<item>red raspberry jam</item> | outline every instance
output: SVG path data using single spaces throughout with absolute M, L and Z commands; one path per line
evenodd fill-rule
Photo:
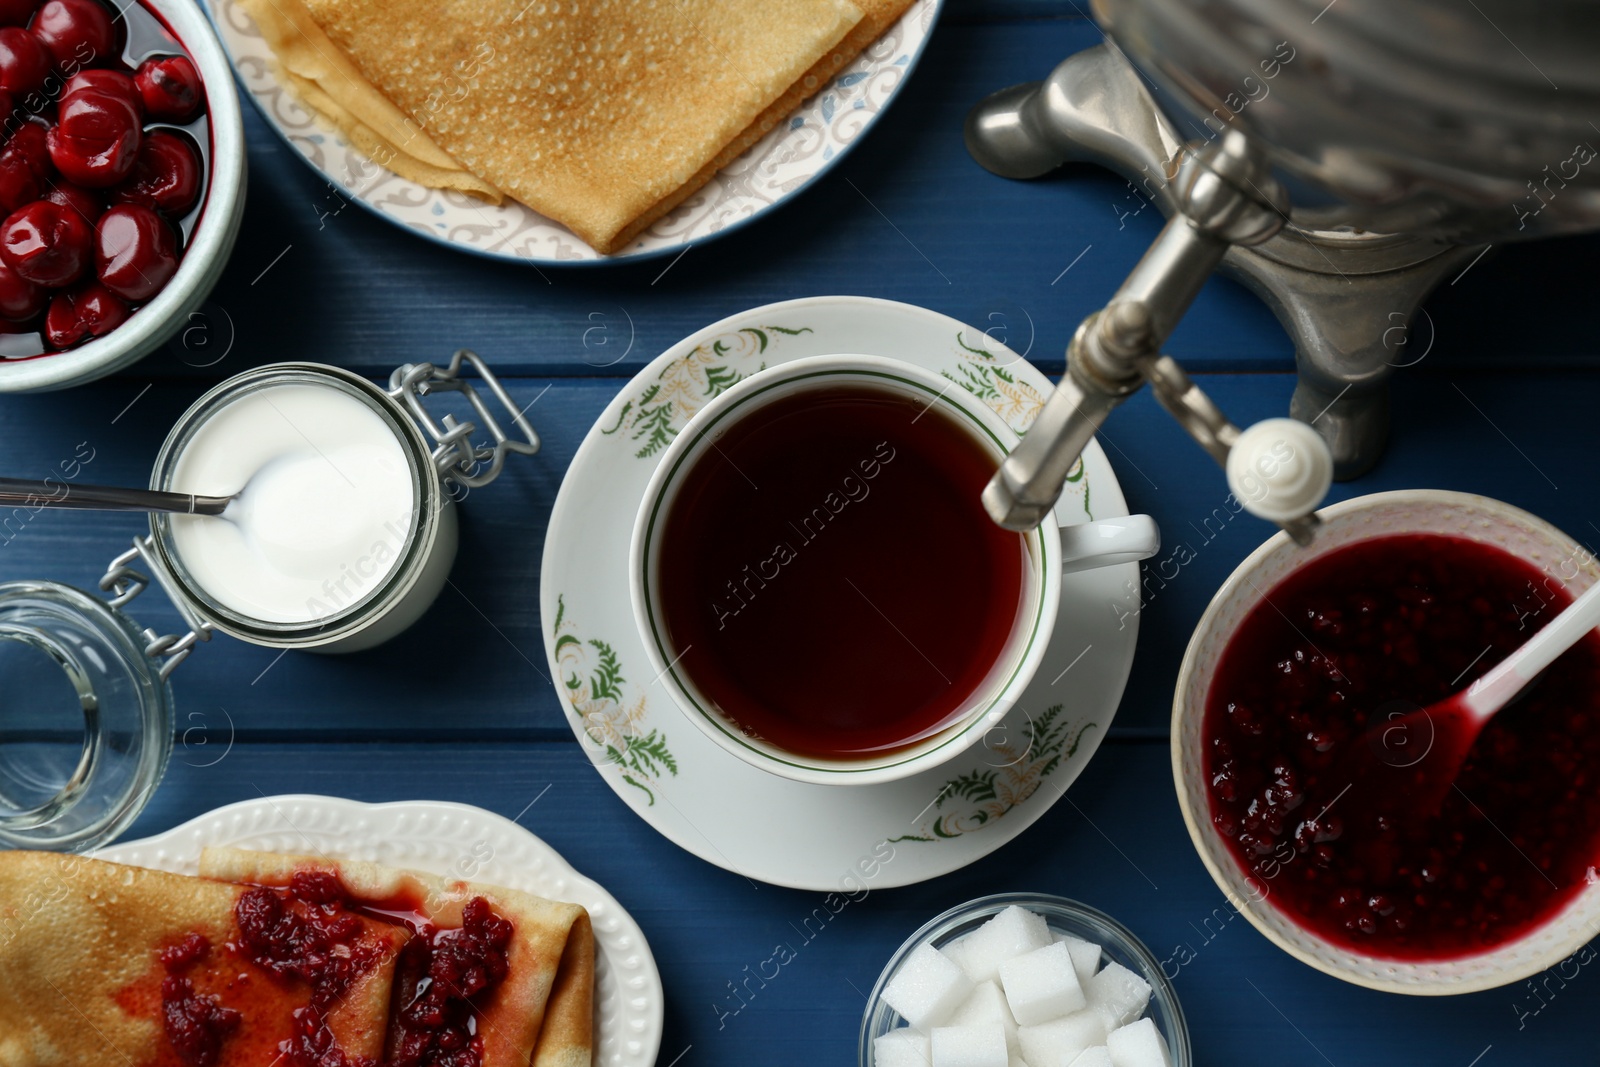
M 224 1040 L 238 1028 L 243 1018 L 239 1012 L 221 1005 L 217 997 L 198 993 L 189 979 L 181 976 L 183 972 L 205 959 L 210 952 L 210 944 L 202 934 L 190 933 L 179 943 L 159 953 L 159 961 L 167 973 L 161 984 L 162 1021 L 167 1038 L 180 1061 L 190 1067 L 211 1067 L 218 1062 Z
M 170 973 L 175 973 L 203 960 L 208 956 L 210 949 L 210 942 L 204 935 L 197 933 L 190 933 L 180 941 L 160 951 L 158 956 L 159 963 Z
M 257 887 L 245 892 L 236 905 L 235 914 L 240 930 L 240 943 L 248 960 L 282 979 L 298 979 L 312 988 L 312 1007 L 325 1007 L 337 1001 L 354 981 L 371 969 L 381 955 L 380 947 L 362 939 L 363 927 L 359 918 L 345 910 L 342 891 L 335 876 L 322 872 L 297 872 L 288 891 Z
M 339 1049 L 324 1018 L 382 955 L 382 946 L 362 936 L 361 916 L 412 929 L 398 963 L 386 1067 L 480 1067 L 484 1045 L 476 1030 L 476 1013 L 508 973 L 507 950 L 514 933 L 513 924 L 495 914 L 486 900 L 476 897 L 464 907 L 462 928 L 445 930 L 407 918 L 415 912 L 352 899 L 335 873 L 305 870 L 294 874 L 288 889 L 252 888 L 241 897 L 234 912 L 240 929 L 239 948 L 244 957 L 282 981 L 309 985 L 311 1002 L 293 1013 L 293 1033 L 277 1047 L 282 1067 L 380 1067 L 376 1062 Z
M 388 1040 L 381 1067 L 482 1067 L 483 1043 L 477 1032 L 479 1015 L 508 974 L 508 948 L 516 930 L 480 896 L 466 904 L 460 929 L 441 930 L 425 921 L 418 902 L 407 900 L 354 900 L 335 873 L 309 870 L 296 872 L 287 888 L 251 887 L 240 896 L 233 909 L 238 934 L 215 951 L 203 935 L 191 932 L 156 953 L 156 968 L 117 993 L 117 1002 L 131 1017 L 161 1020 L 168 1039 L 153 1062 L 139 1067 L 215 1067 L 227 1063 L 282 1067 L 380 1067 L 380 1061 L 348 1053 L 338 1045 L 326 1020 L 356 984 L 379 963 L 392 940 L 372 933 L 374 922 L 407 929 L 411 935 L 399 957 L 391 998 Z
M 1406 535 L 1356 543 L 1311 562 L 1274 588 L 1242 624 L 1224 652 L 1208 695 L 1203 734 L 1212 821 L 1242 868 L 1278 908 L 1317 936 L 1369 955 L 1408 961 L 1449 959 L 1490 951 L 1548 921 L 1587 884 L 1600 849 L 1600 636 L 1593 632 L 1482 730 L 1436 817 L 1418 816 L 1403 795 L 1343 798 L 1352 747 L 1381 737 L 1391 766 L 1408 766 L 1449 737 L 1386 738 L 1380 724 L 1461 691 L 1526 640 L 1573 599 L 1559 578 L 1493 547 L 1442 535 Z
M 283 982 L 302 982 L 311 989 L 310 1004 L 294 1012 L 295 1032 L 278 1046 L 284 1067 L 377 1067 L 365 1057 L 348 1056 L 338 1048 L 324 1023 L 325 1017 L 358 979 L 370 971 L 382 956 L 383 946 L 363 936 L 363 922 L 346 908 L 346 894 L 336 875 L 328 872 L 304 871 L 295 873 L 287 890 L 257 887 L 245 892 L 234 909 L 240 932 L 239 945 L 245 957 Z
M 507 950 L 514 932 L 512 923 L 494 914 L 487 901 L 477 896 L 464 907 L 462 928 L 455 930 L 439 930 L 430 925 L 422 926 L 402 951 L 396 987 L 401 1007 L 390 1037 L 391 1054 L 385 1067 L 480 1067 L 484 1046 L 476 1031 L 477 1008 L 504 980 L 508 972 Z

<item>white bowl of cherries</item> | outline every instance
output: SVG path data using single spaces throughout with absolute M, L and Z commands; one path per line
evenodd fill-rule
M 0 0 L 0 391 L 50 390 L 79 384 L 129 365 L 163 344 L 196 312 L 220 274 L 238 232 L 246 174 L 241 120 L 229 65 L 202 11 L 190 0 Z

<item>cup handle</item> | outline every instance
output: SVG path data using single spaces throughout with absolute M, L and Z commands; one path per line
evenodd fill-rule
M 1151 516 L 1142 514 L 1059 527 L 1061 558 L 1061 573 L 1066 574 L 1124 563 L 1141 561 L 1156 554 L 1160 548 L 1160 530 Z

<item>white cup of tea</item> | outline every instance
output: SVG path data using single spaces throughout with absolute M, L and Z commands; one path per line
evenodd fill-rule
M 722 391 L 697 412 L 670 443 L 645 492 L 633 531 L 629 561 L 632 608 L 658 684 L 711 742 L 753 766 L 800 782 L 871 785 L 914 775 L 952 759 L 982 738 L 1015 706 L 1039 667 L 1056 621 L 1063 574 L 1149 558 L 1159 549 L 1159 529 L 1147 514 L 1060 527 L 1053 516 L 1026 534 L 1002 530 L 982 510 L 980 490 L 1019 437 L 993 410 L 951 380 L 904 362 L 877 356 L 841 354 L 803 358 L 762 371 Z

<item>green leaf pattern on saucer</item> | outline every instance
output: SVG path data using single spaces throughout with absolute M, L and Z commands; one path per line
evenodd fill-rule
M 642 791 L 652 807 L 663 775 L 678 776 L 678 765 L 663 734 L 657 728 L 642 733 L 649 707 L 643 694 L 629 704 L 624 693 L 626 683 L 618 657 L 610 644 L 597 638 L 584 639 L 573 632 L 576 628 L 566 617 L 564 595 L 558 598 L 558 608 L 553 629 L 557 661 L 562 671 L 561 685 L 588 738 L 603 751 L 605 759 L 598 766 L 616 765 L 624 782 Z
M 1057 703 L 1046 711 L 1035 721 L 1031 720 L 1025 744 L 998 743 L 985 746 L 1003 762 L 948 780 L 930 808 L 943 810 L 949 802 L 950 809 L 925 821 L 918 833 L 891 838 L 891 842 L 911 841 L 928 843 L 954 838 L 979 829 L 1000 818 L 1033 795 L 1045 779 L 1075 754 L 1085 732 L 1099 724 L 1088 722 L 1074 730 L 1062 717 L 1063 706 Z
M 677 777 L 679 767 L 662 732 L 654 727 L 643 733 L 648 717 L 648 699 L 642 695 L 629 704 L 621 665 L 611 645 L 599 638 L 581 638 L 566 615 L 564 595 L 560 596 L 553 630 L 557 660 L 562 670 L 561 685 L 588 738 L 605 753 L 597 767 L 616 766 L 623 781 L 640 790 L 654 807 L 663 774 Z M 999 819 L 1033 795 L 1045 778 L 1075 754 L 1086 731 L 1099 725 L 1091 721 L 1074 730 L 1062 718 L 1063 706 L 1057 703 L 1032 722 L 1025 744 L 996 743 L 987 747 L 1005 763 L 948 780 L 931 808 L 949 809 L 924 822 L 919 832 L 889 839 L 930 843 L 976 831 Z

